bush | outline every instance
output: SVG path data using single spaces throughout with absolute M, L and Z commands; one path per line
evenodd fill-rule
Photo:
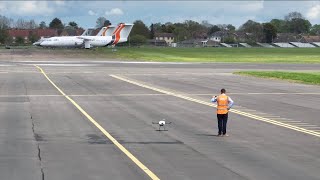
M 136 34 L 138 35 L 134 35 L 131 37 L 130 37 L 129 41 L 130 39 L 130 44 L 135 45 L 141 45 L 146 44 L 147 38 L 146 40 L 145 36 L 140 35 Z

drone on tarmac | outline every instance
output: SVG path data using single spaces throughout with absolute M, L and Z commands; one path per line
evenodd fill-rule
M 167 131 L 165 127 L 167 125 L 173 123 L 171 122 L 166 122 L 164 118 L 163 120 L 162 120 L 158 122 L 152 122 L 152 124 L 158 124 L 159 126 L 159 131 Z M 162 127 L 163 130 L 161 130 Z

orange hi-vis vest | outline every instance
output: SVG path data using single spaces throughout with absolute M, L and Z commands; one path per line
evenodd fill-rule
M 222 94 L 218 96 L 217 99 L 217 114 L 227 114 L 228 112 L 228 104 L 229 104 L 228 100 L 228 96 L 224 95 L 226 94 Z

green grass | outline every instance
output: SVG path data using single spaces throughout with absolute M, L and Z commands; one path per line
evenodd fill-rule
M 117 47 L 117 52 L 112 52 L 112 48 L 101 47 L 88 50 L 84 49 L 66 49 L 60 48 L 54 49 L 45 49 L 37 47 L 27 47 L 17 47 L 17 49 L 24 48 L 29 52 L 34 52 L 34 56 L 39 52 L 56 55 L 60 55 L 77 58 L 96 58 L 109 60 L 111 59 L 142 61 L 172 62 L 221 62 L 244 63 L 320 63 L 320 48 L 180 48 L 140 47 L 142 48 L 134 47 L 129 48 L 127 47 Z
M 113 54 L 116 58 L 126 60 L 152 61 L 169 62 L 230 62 L 265 63 L 320 63 L 320 48 L 251 48 L 118 48 L 118 51 Z M 106 53 L 111 50 L 107 48 L 99 48 L 96 52 L 102 53 Z
M 320 72 L 314 72 L 310 73 L 302 72 L 292 72 L 274 71 L 243 71 L 239 72 L 235 72 L 235 74 L 246 75 L 258 77 L 267 78 L 273 78 L 278 79 L 287 80 L 300 83 L 309 84 L 320 85 Z

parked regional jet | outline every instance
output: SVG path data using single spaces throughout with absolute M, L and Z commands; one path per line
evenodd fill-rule
M 38 40 L 39 41 L 33 43 L 33 45 L 37 46 L 41 46 L 40 44 L 45 41 L 50 41 L 53 39 L 49 39 L 52 38 L 57 38 L 55 37 L 50 37 L 51 38 L 46 38 L 42 38 Z M 82 34 L 81 36 L 87 36 L 89 32 L 89 29 L 86 29 Z M 101 36 L 102 31 L 106 30 L 105 29 L 105 27 L 101 29 L 97 35 L 100 33 Z M 66 37 L 75 37 L 73 36 L 63 36 Z M 43 46 L 46 47 L 48 46 Z
M 80 37 L 86 37 L 87 35 L 88 30 L 87 30 L 80 36 L 67 36 L 55 37 L 47 38 L 43 40 L 39 43 L 34 43 L 34 45 L 38 45 L 44 47 L 83 47 L 84 41 L 84 40 L 77 38 Z M 100 30 L 96 36 L 92 36 L 95 37 L 100 36 L 104 36 L 108 34 L 112 34 L 115 29 L 115 26 L 109 25 L 111 26 L 104 27 Z M 92 37 L 91 35 L 90 37 Z
M 76 38 L 83 40 L 86 50 L 92 47 L 99 47 L 110 46 L 108 45 L 114 46 L 119 43 L 126 42 L 131 31 L 133 26 L 133 24 L 130 24 L 120 23 L 113 33 L 109 35 L 109 34 L 106 33 L 105 36 L 80 36 Z

